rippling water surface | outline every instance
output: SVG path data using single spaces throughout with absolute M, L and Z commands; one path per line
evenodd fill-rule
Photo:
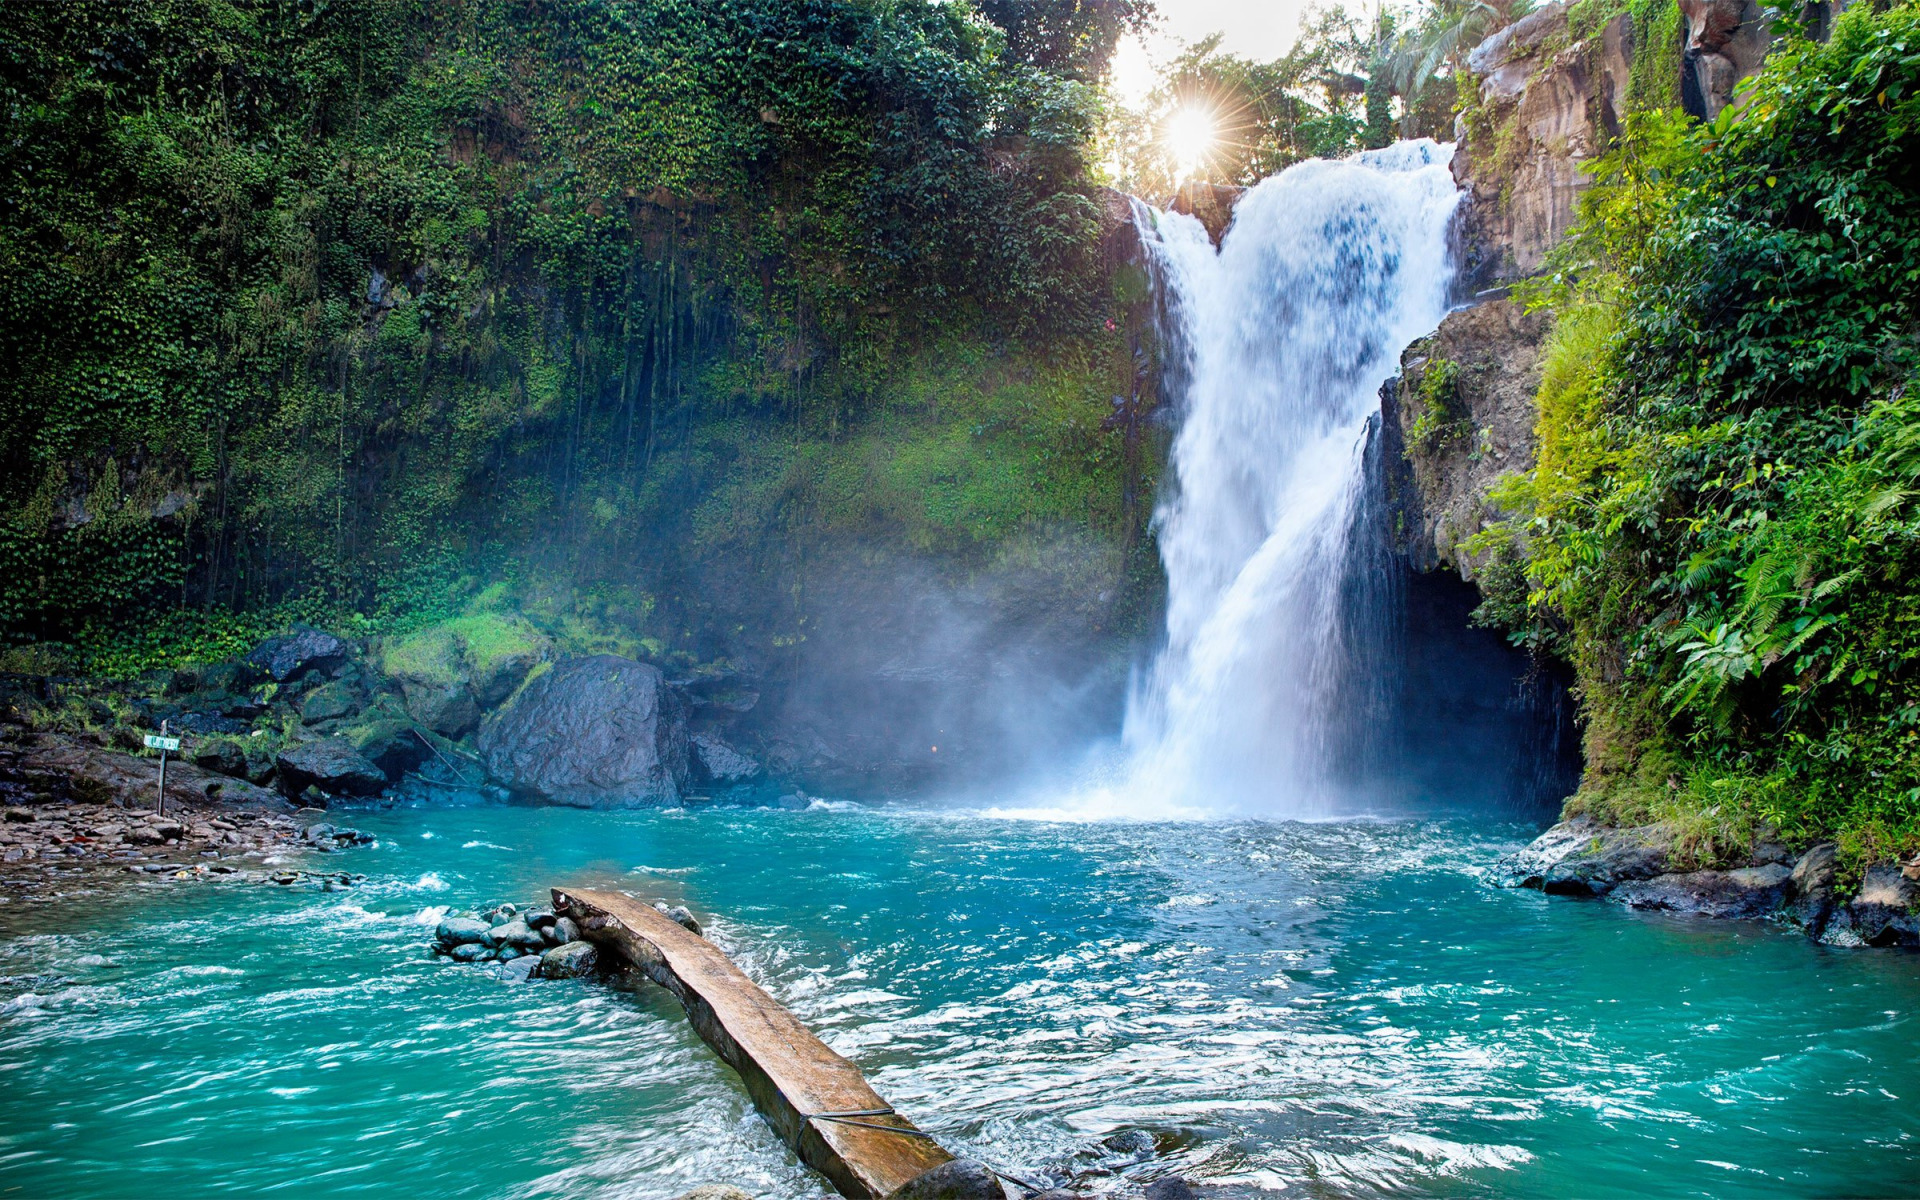
M 631 995 L 573 981 L 515 986 L 425 957 L 431 906 L 534 898 L 549 883 L 612 885 L 712 914 L 712 936 L 925 1129 L 1002 1167 L 1107 1190 L 1175 1170 L 1230 1195 L 1269 1189 L 1302 1196 L 1890 1195 L 1920 1192 L 1919 958 L 1903 953 L 1826 950 L 1769 927 L 1680 921 L 1486 887 L 1478 873 L 1533 830 L 1463 824 L 1060 824 L 891 810 L 589 813 L 501 808 L 424 808 L 355 816 L 380 846 L 327 861 L 369 873 L 366 887 L 329 894 L 231 882 L 162 886 L 54 905 L 0 904 L 0 1195 L 103 1197 L 271 1193 L 440 1197 L 667 1197 L 703 1181 L 732 1181 L 763 1197 L 826 1195 L 758 1120 L 744 1094 L 657 988 Z

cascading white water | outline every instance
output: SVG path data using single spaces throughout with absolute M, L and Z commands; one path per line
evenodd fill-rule
M 1335 760 L 1364 656 L 1356 653 L 1352 631 L 1367 625 L 1345 608 L 1356 594 L 1354 537 L 1369 419 L 1405 345 L 1434 329 L 1446 311 L 1450 277 L 1447 230 L 1458 196 L 1448 166 L 1452 148 L 1421 140 L 1341 161 L 1307 161 L 1266 180 L 1242 196 L 1218 253 L 1191 217 L 1157 213 L 1148 241 L 1165 293 L 1176 377 L 1185 381 L 1172 457 L 1174 485 L 1155 518 L 1169 587 L 1166 647 L 1134 688 L 1125 725 L 1134 793 L 1172 804 L 1285 816 L 1322 816 L 1338 803 Z

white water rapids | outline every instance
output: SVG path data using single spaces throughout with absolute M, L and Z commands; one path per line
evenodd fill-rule
M 1370 418 L 1378 412 L 1378 391 L 1408 344 L 1433 330 L 1447 311 L 1450 272 L 1447 231 L 1457 200 L 1448 147 L 1421 140 L 1341 161 L 1308 161 L 1265 180 L 1241 197 L 1218 253 L 1196 219 L 1157 213 L 1142 231 L 1167 300 L 1170 380 L 1181 381 L 1171 487 L 1155 518 L 1169 587 L 1165 648 L 1133 687 L 1125 729 L 1131 793 L 1160 811 L 1180 806 L 1282 817 L 1323 816 L 1342 806 L 1338 761 L 1357 717 L 1355 697 L 1383 681 L 1355 676 L 1389 671 L 1389 660 L 1353 643 L 1384 627 L 1383 615 L 1357 611 L 1390 591 L 1365 578 L 1386 568 L 1355 544 Z

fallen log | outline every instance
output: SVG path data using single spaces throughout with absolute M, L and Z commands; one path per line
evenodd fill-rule
M 740 1076 L 759 1111 L 802 1161 L 822 1173 L 842 1195 L 855 1200 L 881 1200 L 894 1194 L 1001 1199 L 1004 1194 L 985 1169 L 956 1158 L 898 1114 L 868 1084 L 855 1065 L 826 1046 L 793 1015 L 745 976 L 720 949 L 650 906 L 623 894 L 553 889 L 554 910 L 572 918 L 586 939 L 611 951 L 671 991 L 682 1004 L 695 1030 Z

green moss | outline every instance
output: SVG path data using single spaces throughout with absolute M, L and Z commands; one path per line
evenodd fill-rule
M 1408 393 L 1407 399 L 1412 416 L 1405 433 L 1406 450 L 1409 455 L 1428 450 L 1470 431 L 1471 423 L 1459 411 L 1458 383 L 1460 368 L 1457 363 L 1442 357 L 1433 357 L 1421 370 L 1418 385 Z

